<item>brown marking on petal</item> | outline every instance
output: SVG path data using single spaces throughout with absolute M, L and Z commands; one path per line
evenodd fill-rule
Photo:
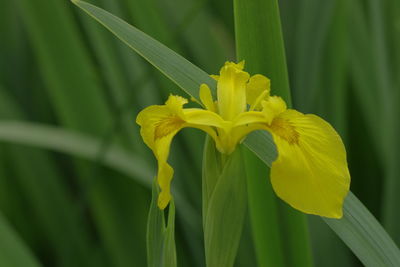
M 185 122 L 186 121 L 182 120 L 179 116 L 173 115 L 172 116 L 164 118 L 156 123 L 155 125 L 155 129 L 154 140 L 159 139 L 170 134 L 174 131 L 178 130 L 182 127 Z
M 274 118 L 270 126 L 270 128 L 272 132 L 288 142 L 291 145 L 300 143 L 299 142 L 299 138 L 300 134 L 296 131 L 296 128 L 292 125 L 291 125 L 289 121 L 285 119 L 277 117 L 278 118 Z

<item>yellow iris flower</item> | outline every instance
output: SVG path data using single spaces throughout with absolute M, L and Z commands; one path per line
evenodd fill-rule
M 171 143 L 174 136 L 182 129 L 186 127 L 197 128 L 204 131 L 212 137 L 220 153 L 229 154 L 233 152 L 238 144 L 251 132 L 257 130 L 265 130 L 271 133 L 278 151 L 278 158 L 272 163 L 270 177 L 273 188 L 277 195 L 293 207 L 303 212 L 333 218 L 341 218 L 343 201 L 349 190 L 350 177 L 347 165 L 345 148 L 340 137 L 328 122 L 313 114 L 304 114 L 292 109 L 287 109 L 286 105 L 282 98 L 270 95 L 270 81 L 267 77 L 258 74 L 251 77 L 247 72 L 243 71 L 244 62 L 238 63 L 226 62 L 220 71 L 220 76 L 211 76 L 217 80 L 217 100 L 213 100 L 210 88 L 205 84 L 200 85 L 200 100 L 206 109 L 196 108 L 182 108 L 189 101 L 179 96 L 171 95 L 164 105 L 153 105 L 146 108 L 138 114 L 137 122 L 141 127 L 141 135 L 144 141 L 152 150 L 158 162 L 158 169 L 157 180 L 161 190 L 158 200 L 159 209 L 164 209 L 168 204 L 171 198 L 170 185 L 173 175 L 173 169 L 167 162 Z

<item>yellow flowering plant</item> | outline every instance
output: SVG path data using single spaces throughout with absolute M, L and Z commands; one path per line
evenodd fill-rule
M 304 114 L 293 109 L 288 109 L 282 97 L 270 95 L 270 80 L 265 76 L 258 74 L 251 76 L 244 70 L 244 61 L 239 63 L 227 62 L 221 69 L 219 75 L 212 76 L 217 82 L 217 99 L 213 99 L 210 88 L 205 84 L 200 85 L 200 98 L 203 108 L 183 108 L 188 100 L 180 96 L 170 95 L 165 105 L 153 105 L 146 108 L 137 115 L 137 122 L 141 127 L 141 135 L 144 141 L 152 150 L 158 162 L 157 180 L 161 191 L 158 197 L 158 207 L 163 210 L 171 200 L 170 186 L 174 170 L 167 162 L 171 143 L 175 135 L 182 129 L 188 127 L 196 128 L 205 132 L 214 140 L 217 150 L 223 154 L 230 155 L 249 133 L 258 130 L 268 131 L 272 136 L 278 151 L 278 158 L 272 163 L 270 177 L 273 188 L 277 195 L 293 207 L 305 213 L 318 215 L 333 218 L 341 218 L 343 202 L 349 190 L 350 177 L 347 165 L 345 148 L 340 137 L 330 124 L 318 116 L 311 114 Z

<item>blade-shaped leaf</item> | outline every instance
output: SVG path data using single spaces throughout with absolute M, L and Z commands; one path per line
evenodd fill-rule
M 41 125 L 36 123 L 23 122 L 19 121 L 0 121 L 0 141 L 4 141 L 14 143 L 30 145 L 53 150 L 92 160 L 97 160 L 98 154 L 102 141 L 101 139 L 90 136 L 73 131 L 50 126 Z M 144 160 L 138 156 L 135 156 L 132 152 L 128 152 L 116 145 L 113 145 L 104 156 L 102 163 L 112 168 L 116 169 L 129 176 L 135 178 L 138 183 L 150 187 L 150 177 L 152 177 L 152 170 Z
M 249 215 L 252 228 L 252 233 L 257 260 L 260 267 L 265 266 L 270 266 L 281 267 L 285 266 L 285 259 L 288 253 L 283 248 L 284 241 L 281 234 L 282 233 L 278 209 L 278 200 L 273 191 L 271 184 L 268 180 L 269 168 L 253 153 L 247 149 L 244 153 L 247 177 Z M 260 174 L 264 173 L 261 177 Z
M 391 239 L 379 223 L 358 199 L 350 192 L 345 201 L 343 218 L 339 220 L 323 218 L 324 220 L 339 236 L 351 249 L 366 266 L 399 266 L 400 262 L 400 252 Z
M 0 141 L 26 145 L 47 149 L 94 161 L 98 161 L 98 153 L 103 140 L 73 131 L 51 126 L 19 121 L 0 121 Z M 118 145 L 111 145 L 108 149 L 100 163 L 130 177 L 140 184 L 150 189 L 151 187 L 151 178 L 155 171 L 149 166 L 145 160 L 133 153 L 122 148 Z M 193 229 L 193 222 L 196 218 L 197 214 L 193 210 L 193 208 L 179 192 L 173 192 L 179 209 L 190 215 L 183 218 Z
M 25 245 L 22 240 L 3 217 L 3 216 L 0 212 L 0 266 L 17 267 L 25 266 L 28 267 L 38 267 L 40 266 L 39 262 L 35 259 L 33 255 Z
M 250 210 L 262 208 L 256 212 L 250 212 L 251 223 L 257 252 L 261 250 L 260 245 L 264 247 L 266 243 L 275 249 L 268 252 L 258 252 L 257 257 L 260 264 L 271 262 L 272 266 L 278 266 L 283 263 L 279 256 L 280 245 L 284 248 L 286 264 L 290 266 L 307 267 L 312 266 L 312 259 L 309 241 L 307 222 L 305 215 L 295 211 L 290 207 L 277 201 L 268 178 L 268 172 L 265 167 L 257 167 L 261 164 L 259 159 L 249 155 L 246 159 L 246 164 L 258 170 L 245 170 L 251 172 L 252 177 L 248 177 L 249 189 L 249 204 Z M 280 14 L 277 0 L 233 0 L 234 4 L 235 34 L 237 56 L 239 60 L 246 60 L 246 70 L 253 74 L 259 73 L 265 75 L 271 79 L 272 83 L 271 94 L 281 96 L 290 108 L 291 104 L 291 95 L 285 57 L 285 49 L 281 29 Z M 268 223 L 269 231 L 281 233 L 282 242 L 273 234 L 268 233 L 265 229 L 265 218 L 257 215 L 264 212 L 264 217 L 268 217 Z M 261 130 L 256 135 L 265 140 L 264 144 L 272 139 Z M 259 147 L 261 142 L 252 143 L 250 138 L 247 144 L 253 144 L 252 149 Z M 254 204 L 256 198 L 260 203 Z M 276 159 L 272 157 L 271 162 Z
M 207 209 L 203 215 L 204 219 L 204 228 L 205 250 L 206 260 L 207 266 L 212 267 L 224 266 L 228 267 L 233 266 L 237 251 L 242 231 L 247 204 L 246 174 L 245 173 L 243 159 L 240 148 L 224 159 L 225 155 L 221 155 L 217 150 L 207 149 L 207 143 L 206 145 L 204 161 L 206 161 L 205 165 L 208 166 L 213 163 L 207 164 L 207 161 L 215 162 L 216 158 L 220 156 L 222 160 L 218 165 L 222 171 L 218 177 L 214 177 L 216 173 L 214 168 L 211 169 L 212 174 L 203 176 L 204 179 L 211 178 L 208 185 L 210 190 L 208 196 Z M 208 172 L 208 169 L 204 169 L 203 172 Z M 208 142 L 213 144 L 213 140 Z
M 164 214 L 157 206 L 157 202 L 159 191 L 156 181 L 154 181 L 152 188 L 152 200 L 150 206 L 148 218 L 147 231 L 147 252 L 148 266 L 151 267 L 162 266 L 163 256 L 164 234 L 165 221 Z
M 166 267 L 172 267 L 177 266 L 176 252 L 175 237 L 175 204 L 173 198 L 169 204 L 168 219 L 167 225 L 165 230 L 164 251 L 164 262 Z
M 206 83 L 212 87 L 215 87 L 215 81 L 205 72 L 188 61 L 184 58 L 144 33 L 115 16 L 104 10 L 83 1 L 72 1 L 78 6 L 103 25 L 134 50 L 142 56 L 190 95 L 196 98 L 198 97 L 198 92 L 199 84 Z M 164 51 L 163 53 L 159 53 L 159 51 Z
M 207 136 L 205 142 L 203 154 L 202 179 L 202 215 L 207 214 L 208 207 L 208 203 L 211 198 L 213 192 L 215 188 L 218 178 L 221 174 L 221 169 L 220 158 L 216 155 L 218 155 L 216 149 L 215 144 L 211 138 Z M 203 229 L 205 226 L 206 216 L 203 216 Z
M 165 223 L 164 210 L 160 210 L 157 204 L 158 195 L 160 191 L 156 179 L 154 179 L 152 190 L 152 199 L 149 212 L 147 228 L 147 251 L 148 267 L 155 267 L 163 266 L 168 267 L 173 267 L 177 265 L 176 260 L 176 255 L 174 231 L 175 223 L 175 207 L 174 202 L 172 199 L 169 205 L 168 224 L 166 227 Z

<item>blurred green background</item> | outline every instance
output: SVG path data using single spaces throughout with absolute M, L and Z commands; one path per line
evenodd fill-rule
M 150 104 L 162 104 L 170 92 L 182 94 L 178 88 L 100 25 L 66 0 L 0 0 L 0 266 L 146 266 L 146 223 L 151 194 L 150 188 L 156 165 L 150 150 L 143 144 L 135 120 L 138 111 Z M 400 245 L 400 215 L 398 211 L 400 183 L 400 122 L 400 2 L 396 0 L 326 0 L 279 0 L 294 107 L 305 113 L 315 113 L 327 120 L 338 130 L 346 144 L 352 181 L 351 189 L 381 222 L 395 241 Z M 182 0 L 93 0 L 89 2 L 105 9 L 127 21 L 179 53 L 210 74 L 215 74 L 226 60 L 235 60 L 233 10 L 232 1 Z M 176 200 L 177 210 L 176 235 L 179 266 L 204 266 L 201 220 L 201 163 L 204 134 L 188 129 L 178 135 L 174 143 L 170 160 L 175 169 L 174 189 L 185 198 Z M 318 217 L 308 216 L 315 266 L 359 266 L 358 261 L 329 228 Z M 246 223 L 235 266 L 257 266 L 250 226 Z

